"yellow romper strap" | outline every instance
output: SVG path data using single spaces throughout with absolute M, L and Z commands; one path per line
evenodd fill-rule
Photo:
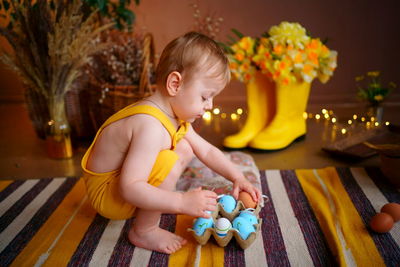
M 168 131 L 170 135 L 172 140 L 171 145 L 171 150 L 175 150 L 178 141 L 183 138 L 189 128 L 190 124 L 181 120 L 179 128 L 176 132 L 175 127 L 166 115 L 160 110 L 152 106 L 146 105 L 136 105 L 135 103 L 124 108 L 113 115 L 106 120 L 97 132 L 95 137 L 92 143 L 84 155 L 81 162 L 82 169 L 87 172 L 91 172 L 86 168 L 87 161 L 93 147 L 99 135 L 105 127 L 114 122 L 132 115 L 139 114 L 147 114 L 152 116 L 158 119 Z
M 116 121 L 127 117 L 132 115 L 139 114 L 147 114 L 152 116 L 158 119 L 168 131 L 172 139 L 171 150 L 174 150 L 178 141 L 185 135 L 188 129 L 189 124 L 183 121 L 180 121 L 180 125 L 177 131 L 175 127 L 167 116 L 159 109 L 152 106 L 146 105 L 139 105 L 133 104 L 124 108 L 113 115 L 105 121 L 98 132 L 99 133 L 104 128 L 110 124 Z

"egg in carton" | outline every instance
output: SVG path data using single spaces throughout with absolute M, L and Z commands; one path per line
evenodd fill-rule
M 201 218 L 194 219 L 193 228 L 186 229 L 193 234 L 193 236 L 198 243 L 202 245 L 206 244 L 211 236 L 212 235 L 220 247 L 225 247 L 231 240 L 234 237 L 242 249 L 246 249 L 254 242 L 261 227 L 262 219 L 259 218 L 259 213 L 262 207 L 258 204 L 254 210 L 250 212 L 240 200 L 237 203 L 231 195 L 226 195 L 219 200 L 216 211 L 209 213 L 211 214 L 210 218 Z

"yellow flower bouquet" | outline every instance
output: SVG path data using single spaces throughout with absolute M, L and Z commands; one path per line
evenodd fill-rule
M 371 105 L 379 105 L 388 95 L 395 87 L 396 89 L 396 83 L 390 82 L 387 86 L 383 85 L 380 79 L 380 71 L 369 71 L 365 75 L 357 76 L 355 79 L 357 83 L 358 91 L 358 96 L 360 99 L 368 101 Z
M 248 36 L 244 36 L 234 29 L 234 31 L 240 39 L 229 46 L 225 45 L 225 49 L 228 53 L 228 57 L 230 61 L 231 71 L 234 77 L 243 82 L 247 83 L 254 75 L 255 71 L 259 70 L 264 74 L 268 76 L 276 82 L 287 84 L 297 81 L 304 81 L 310 84 L 316 76 L 322 83 L 326 83 L 332 75 L 337 65 L 337 52 L 329 49 L 319 38 L 312 38 L 308 36 L 305 29 L 298 23 L 281 22 L 278 26 L 271 27 L 269 31 L 261 37 L 253 38 Z

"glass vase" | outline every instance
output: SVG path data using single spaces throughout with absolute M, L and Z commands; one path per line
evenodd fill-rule
M 383 106 L 379 104 L 372 104 L 368 106 L 367 110 L 367 114 L 370 119 L 373 118 L 374 118 L 374 121 L 378 122 L 380 125 L 383 121 L 383 115 L 384 109 L 383 111 Z
M 73 152 L 71 140 L 71 129 L 67 117 L 65 109 L 65 103 L 64 98 L 50 98 L 48 104 L 49 108 L 50 118 L 46 126 L 46 137 L 45 141 L 46 145 L 46 150 L 49 157 L 56 159 L 67 159 L 73 157 Z

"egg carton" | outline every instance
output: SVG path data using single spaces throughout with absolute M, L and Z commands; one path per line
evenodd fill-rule
M 187 231 L 191 233 L 194 238 L 199 244 L 204 245 L 206 244 L 212 235 L 216 241 L 219 246 L 224 247 L 231 241 L 233 236 L 237 242 L 242 249 L 247 249 L 255 240 L 261 228 L 262 221 L 259 217 L 259 213 L 262 207 L 258 204 L 256 208 L 253 213 L 257 217 L 258 223 L 253 225 L 255 228 L 255 232 L 250 233 L 250 234 L 246 240 L 242 239 L 239 233 L 233 228 L 229 230 L 225 236 L 219 236 L 214 228 L 215 227 L 207 228 L 201 236 L 196 234 L 192 228 L 188 228 Z M 246 209 L 242 201 L 238 201 L 236 206 L 234 210 L 230 213 L 226 212 L 219 202 L 217 205 L 217 210 L 211 214 L 215 225 L 215 222 L 218 218 L 223 217 L 227 218 L 231 223 L 237 217 L 241 211 L 246 210 Z

